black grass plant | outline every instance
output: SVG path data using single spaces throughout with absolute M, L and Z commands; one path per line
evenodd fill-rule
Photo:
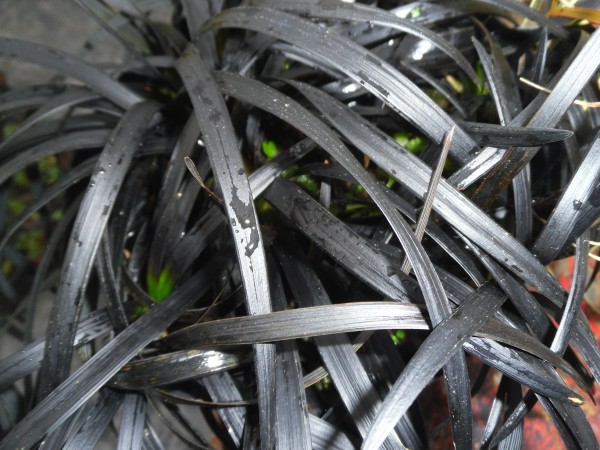
M 56 71 L 55 83 L 0 92 L 0 184 L 1 337 L 19 341 L 20 348 L 0 363 L 0 448 L 92 448 L 103 438 L 112 448 L 425 449 L 437 444 L 430 416 L 444 417 L 456 448 L 522 448 L 524 419 L 539 401 L 569 450 L 599 448 L 581 404 L 589 403 L 600 374 L 600 352 L 580 306 L 598 268 L 588 275 L 588 261 L 598 247 L 600 208 L 600 32 L 595 30 L 600 14 L 592 7 L 568 9 L 567 2 L 536 2 L 532 7 L 514 0 L 467 0 L 439 2 L 304 0 L 203 0 L 121 1 L 75 0 L 126 50 L 126 61 L 101 70 L 57 48 L 1 37 L 0 56 L 34 63 Z M 470 402 L 489 379 L 500 378 L 489 417 L 475 417 Z M 546 268 L 550 263 L 574 255 L 574 275 L 568 292 Z M 153 7 L 171 6 L 171 22 L 158 24 L 149 17 Z M 40 297 L 50 292 L 54 301 L 50 317 L 40 315 Z M 440 379 L 446 395 L 421 406 Z M 33 323 L 45 323 L 45 337 L 35 339 Z M 485 430 L 474 432 L 474 419 L 485 421 Z

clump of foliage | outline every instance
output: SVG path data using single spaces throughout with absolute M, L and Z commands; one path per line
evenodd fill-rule
M 429 448 L 432 431 L 427 416 L 445 415 L 456 448 L 521 448 L 524 418 L 539 401 L 569 448 L 597 448 L 596 438 L 581 407 L 600 378 L 600 353 L 580 308 L 588 282 L 589 241 L 598 235 L 600 156 L 598 70 L 600 63 L 600 37 L 589 9 L 581 21 L 553 2 L 548 12 L 511 0 L 442 2 L 227 0 L 115 1 L 77 0 L 127 50 L 127 60 L 105 72 L 57 49 L 0 37 L 0 57 L 21 59 L 55 69 L 63 81 L 0 93 L 4 137 L 0 145 L 0 170 L 2 333 L 22 342 L 22 348 L 0 363 L 0 447 L 93 448 L 108 428 L 117 448 L 163 448 L 151 411 L 158 410 L 181 446 L 240 448 Z M 502 375 L 483 436 L 474 436 L 471 402 L 486 380 Z M 574 254 L 575 273 L 568 293 L 544 266 Z M 432 412 L 418 407 L 433 381 L 443 378 L 447 395 Z M 51 317 L 38 317 L 37 302 L 44 289 L 55 293 Z M 155 23 L 148 14 L 160 3 L 173 6 L 171 23 Z M 208 423 L 202 430 L 188 414 L 190 404 Z M 32 323 L 46 322 L 45 337 L 34 340 Z

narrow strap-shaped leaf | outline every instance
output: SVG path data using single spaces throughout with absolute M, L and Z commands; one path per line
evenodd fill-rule
M 170 201 L 177 197 L 177 192 L 181 184 L 181 181 L 186 173 L 183 156 L 190 155 L 198 140 L 200 133 L 197 120 L 192 113 L 188 119 L 178 137 L 177 142 L 170 156 L 168 165 L 162 178 L 162 182 L 158 197 L 157 206 L 157 210 L 154 217 L 155 222 Z
M 242 355 L 211 350 L 205 351 L 189 350 L 165 354 L 159 356 L 133 361 L 124 366 L 108 383 L 111 386 L 123 389 L 139 389 L 176 383 L 190 379 L 208 375 L 238 367 L 243 364 L 251 362 L 250 354 Z
M 573 131 L 549 128 L 540 128 L 518 127 L 472 122 L 467 122 L 461 121 L 457 123 L 481 146 L 526 146 L 541 145 L 566 139 L 573 135 Z
M 98 130 L 92 130 L 71 132 L 34 146 L 20 152 L 15 156 L 5 161 L 0 167 L 0 184 L 4 183 L 15 173 L 30 164 L 40 159 L 57 153 L 98 148 L 103 147 L 109 138 L 112 130 L 103 129 Z
M 549 362 L 556 367 L 562 370 L 575 380 L 582 389 L 589 390 L 589 385 L 574 368 L 558 355 L 549 349 L 538 340 L 526 333 L 512 326 L 506 324 L 497 320 L 492 319 L 485 324 L 477 334 L 480 337 L 490 338 L 498 342 L 506 344 L 518 349 L 529 353 L 545 361 Z
M 297 346 L 294 341 L 284 341 L 276 344 L 277 355 L 276 360 L 276 399 L 277 429 L 276 448 L 281 449 L 292 448 L 302 450 L 312 449 L 309 416 L 307 402 L 303 381 L 302 370 Z M 271 286 L 274 309 L 279 311 L 287 309 L 287 304 L 282 279 L 273 256 L 269 254 L 269 264 L 271 272 Z
M 347 337 L 342 335 L 315 338 L 318 350 L 340 396 L 350 414 L 354 420 L 361 436 L 365 436 L 371 424 L 377 407 L 381 404 L 381 400 Z M 331 305 L 330 299 L 320 281 L 296 248 L 290 252 L 278 251 L 278 258 L 283 268 L 291 290 L 294 296 L 301 306 L 310 306 Z M 397 436 L 393 435 L 384 442 L 383 447 L 387 449 L 404 447 Z
M 194 47 L 190 45 L 175 65 L 190 93 L 193 106 L 214 173 L 222 192 L 225 207 L 229 219 L 246 295 L 246 305 L 250 314 L 264 313 L 271 311 L 270 299 L 264 250 L 260 229 L 250 189 L 238 148 L 236 135 L 223 98 L 209 70 Z M 265 448 L 271 448 L 273 435 L 272 403 L 274 376 L 274 346 L 259 346 L 254 349 L 256 357 L 256 369 L 261 427 L 261 445 Z
M 220 209 L 214 206 L 190 229 L 186 231 L 185 236 L 177 242 L 175 248 L 171 251 L 168 263 L 172 265 L 172 273 L 184 273 L 197 256 L 202 252 L 220 230 L 222 225 L 226 223 L 227 219 L 222 213 Z M 310 139 L 306 138 L 290 147 L 288 151 L 282 152 L 252 173 L 249 177 L 249 181 L 253 199 L 257 199 L 268 186 L 286 169 L 317 146 Z M 191 253 L 190 249 L 195 249 Z
M 600 132 L 595 138 L 584 159 L 573 176 L 562 196 L 534 244 L 533 251 L 541 261 L 546 262 L 553 260 L 573 238 L 571 231 L 577 222 L 583 205 L 590 201 L 589 198 L 600 178 Z
M 102 28 L 104 32 L 112 37 L 121 44 L 127 53 L 128 59 L 133 59 L 150 70 L 157 73 L 156 69 L 147 62 L 141 52 L 149 50 L 146 36 L 142 34 L 128 21 L 120 21 L 120 26 L 115 26 L 115 21 L 119 19 L 120 14 L 114 12 L 101 2 L 97 0 L 73 0 L 79 6 Z
M 211 2 L 198 2 L 191 0 L 183 0 L 182 5 L 185 15 L 185 17 L 191 39 L 198 48 L 205 59 L 209 61 L 211 66 L 215 66 L 218 60 L 216 45 L 213 37 L 211 33 L 201 33 L 201 27 L 216 11 L 211 10 L 215 7 Z
M 323 122 L 299 104 L 290 98 L 261 83 L 242 77 L 222 72 L 219 76 L 222 88 L 230 95 L 249 102 L 278 116 L 303 132 L 332 156 L 362 185 L 385 216 L 405 251 L 422 289 L 432 316 L 437 318 L 433 320 L 439 321 L 449 313 L 449 305 L 431 262 L 409 226 L 392 204 L 381 187 L 365 170 L 347 148 Z M 297 82 L 288 82 L 297 88 L 302 86 L 304 91 L 312 88 Z
M 200 133 L 196 117 L 192 114 L 181 131 L 176 144 L 170 157 L 168 166 L 164 175 L 153 219 L 154 224 L 154 238 L 150 250 L 148 265 L 148 272 L 158 279 L 163 270 L 166 270 L 168 254 L 181 238 L 181 234 L 185 231 L 185 226 L 189 218 L 189 214 L 199 192 L 192 183 L 183 185 L 184 177 L 187 173 L 184 162 L 184 157 L 191 154 L 197 142 Z M 179 273 L 184 273 L 185 269 L 178 271 L 173 266 L 169 272 L 175 277 Z M 205 164 L 201 164 L 201 169 L 204 173 L 203 167 L 208 171 L 208 163 L 205 154 L 202 160 Z
M 564 385 L 563 380 L 558 380 L 551 374 L 548 365 L 533 356 L 499 344 L 492 340 L 473 337 L 463 344 L 464 351 L 480 359 L 486 364 L 498 370 L 512 379 L 524 385 L 545 396 L 567 401 L 579 406 L 583 403 L 582 397 L 578 394 Z
M 379 206 L 403 245 L 412 245 L 407 251 L 409 258 L 423 257 L 423 253 L 412 250 L 418 244 L 408 226 L 383 193 L 381 188 L 368 174 L 351 154 L 347 148 L 323 122 L 291 98 L 259 82 L 243 77 L 223 72 L 216 74 L 222 88 L 227 94 L 250 103 L 278 116 L 303 132 L 332 156 L 361 183 Z M 428 280 L 431 272 L 427 272 L 424 263 L 416 269 L 417 276 L 423 283 L 423 289 L 433 293 L 435 280 Z M 440 295 L 439 290 L 430 295 Z
M 141 450 L 143 443 L 144 429 L 146 418 L 146 411 L 147 401 L 143 394 L 136 393 L 126 393 L 124 397 L 122 414 L 120 423 L 117 450 Z
M 20 135 L 24 133 L 33 126 L 50 115 L 93 99 L 98 98 L 98 95 L 86 88 L 74 86 L 71 86 L 63 92 L 50 99 L 46 102 L 36 111 L 24 121 L 19 126 L 15 131 L 3 140 L 0 144 L 0 149 L 4 148 L 7 144 Z
M 575 405 L 564 402 L 554 398 L 547 399 L 541 395 L 535 394 L 537 398 L 551 416 L 552 416 L 551 406 L 559 414 L 552 420 L 560 431 L 561 427 L 567 432 L 565 436 L 561 431 L 561 436 L 568 446 L 572 436 L 578 444 L 571 447 L 574 448 L 586 448 L 595 449 L 600 448 L 596 439 L 593 431 L 579 404 Z M 508 436 L 523 419 L 525 415 L 533 406 L 533 395 L 531 391 L 524 398 L 517 406 L 501 428 L 491 441 L 490 446 L 492 447 L 498 442 Z M 554 373 L 553 377 L 563 383 L 560 379 L 558 375 Z M 557 419 L 564 421 L 562 426 L 555 420 Z
M 528 123 L 528 126 L 538 127 L 543 126 L 547 127 L 556 125 L 595 72 L 600 64 L 600 31 L 596 30 L 570 63 L 566 66 L 566 70 L 559 73 L 557 82 L 553 87 L 552 91 L 542 103 Z M 505 164 L 500 163 L 498 167 L 488 175 L 476 193 L 476 198 L 489 203 L 525 166 L 538 153 L 539 147 L 528 147 L 521 150 L 515 155 L 505 155 Z
M 259 197 L 270 184 L 289 166 L 303 157 L 317 146 L 310 138 L 305 138 L 292 146 L 285 152 L 281 153 L 251 174 L 249 178 L 252 194 L 255 199 Z
M 427 225 L 426 232 L 444 251 L 458 263 L 478 286 L 482 285 L 485 281 L 469 255 L 464 250 L 461 246 L 457 245 L 436 223 L 429 221 Z M 313 175 L 332 178 L 355 183 L 357 181 L 345 171 L 342 173 L 336 169 L 336 164 L 332 163 L 325 165 L 321 164 L 310 167 L 305 165 L 302 170 Z M 395 207 L 412 222 L 416 222 L 416 209 L 410 204 L 391 189 L 382 186 L 388 197 Z M 395 256 L 388 252 L 389 246 L 381 243 L 372 243 L 372 246 L 379 250 L 387 256 Z M 397 262 L 402 265 L 402 258 Z
M 238 27 L 264 33 L 294 44 L 320 61 L 324 60 L 335 65 L 348 76 L 366 88 L 382 101 L 392 107 L 410 122 L 414 124 L 436 143 L 440 145 L 447 130 L 456 123 L 414 84 L 387 63 L 370 52 L 346 39 L 342 38 L 315 24 L 286 13 L 266 8 L 237 7 L 229 9 L 216 16 L 207 24 L 207 28 Z M 459 161 L 463 163 L 470 159 L 470 153 L 478 147 L 465 132 L 457 128 L 456 137 L 450 152 Z
M 65 76 L 72 77 L 81 81 L 87 86 L 126 110 L 143 99 L 140 96 L 94 67 L 83 61 L 69 54 L 39 44 L 8 38 L 0 38 L 0 56 L 15 58 L 28 62 L 44 66 L 57 71 Z
M 351 441 L 347 435 L 326 421 L 314 415 L 310 414 L 309 416 L 311 432 L 312 443 L 314 450 L 349 450 L 358 448 L 353 441 Z
M 587 272 L 588 265 L 587 265 L 589 246 L 588 231 L 577 239 L 573 277 L 571 288 L 557 331 L 550 348 L 559 354 L 564 354 L 568 346 L 570 338 L 572 334 L 572 328 L 577 325 L 577 315 L 580 311 L 585 291 Z
M 130 165 L 135 151 L 139 145 L 151 119 L 158 112 L 158 105 L 144 102 L 135 105 L 126 112 L 101 154 L 81 204 L 78 216 L 73 227 L 55 303 L 52 314 L 52 323 L 48 328 L 44 358 L 39 379 L 39 399 L 44 398 L 67 377 L 72 353 L 72 344 L 77 326 L 80 305 L 93 264 L 93 260 L 116 198 Z
M 293 1 L 267 0 L 255 1 L 248 2 L 257 6 L 264 6 L 281 9 L 301 15 L 319 18 L 358 21 L 390 28 L 405 32 L 430 43 L 451 58 L 469 77 L 476 86 L 480 83 L 477 75 L 467 60 L 456 48 L 438 34 L 421 25 L 406 19 L 402 19 L 392 13 L 378 8 L 360 4 L 351 4 L 328 0 L 320 0 L 316 2 L 299 2 Z
M 502 289 L 509 297 L 521 315 L 527 322 L 536 336 L 540 339 L 544 339 L 550 329 L 550 322 L 546 313 L 539 304 L 521 283 L 514 279 L 492 261 L 485 254 L 479 253 L 478 256 Z M 586 327 L 580 315 L 577 319 L 579 324 L 572 328 L 572 333 L 570 337 L 578 350 L 590 368 L 594 377 L 598 381 L 600 378 L 600 352 L 592 337 L 585 331 Z
M 577 326 L 572 329 L 572 333 L 571 337 L 572 341 L 588 366 L 596 382 L 600 382 L 600 349 L 595 342 L 594 338 L 580 328 L 580 326 Z
M 571 331 L 581 304 L 587 271 L 587 248 L 589 244 L 587 240 L 587 236 L 582 236 L 577 240 L 576 260 L 573 285 L 566 304 L 564 314 L 550 348 L 561 356 L 564 353 L 568 345 Z M 523 417 L 526 412 L 532 408 L 535 403 L 535 399 L 529 392 L 528 394 L 494 439 L 496 441 L 507 435 L 514 427 L 517 422 Z M 570 406 L 564 405 L 554 405 L 559 412 L 566 408 L 570 411 L 569 416 L 574 414 Z M 577 422 L 571 422 L 570 427 L 578 428 L 581 424 L 581 416 Z M 583 439 L 587 433 L 582 431 L 579 433 Z M 544 405 L 547 410 L 547 405 Z
M 468 170 L 460 169 L 451 177 L 453 183 L 460 187 L 460 189 L 464 189 L 490 170 L 490 163 L 494 166 L 503 158 L 498 158 L 497 149 L 486 147 L 481 153 L 470 161 Z M 525 124 L 539 109 L 546 98 L 539 94 L 510 122 L 510 125 L 521 126 Z M 580 38 L 573 50 L 571 55 L 568 60 L 555 76 L 550 85 L 556 84 L 556 82 L 561 77 L 584 46 L 587 41 L 587 34 L 582 33 Z M 503 151 L 501 157 L 507 153 Z M 545 124 L 548 126 L 553 124 Z
M 492 147 L 486 147 L 485 149 L 458 170 L 448 178 L 447 182 L 458 190 L 463 190 L 474 183 L 494 168 L 497 163 L 501 160 L 506 150 Z
M 93 169 L 97 162 L 97 158 L 92 157 L 65 173 L 55 182 L 44 191 L 41 196 L 24 210 L 19 217 L 14 220 L 9 230 L 8 229 L 0 242 L 0 253 L 12 236 L 26 221 L 33 214 L 51 201 L 70 187 L 78 182 L 83 178 L 91 175 Z
M 475 243 L 512 271 L 559 304 L 562 304 L 563 295 L 560 285 L 535 258 L 521 244 L 508 234 L 471 202 L 442 179 L 438 187 L 439 194 L 434 201 L 433 209 L 452 225 L 459 229 Z M 389 174 L 420 199 L 424 197 L 432 171 L 421 161 L 367 121 L 325 93 L 316 94 L 302 85 L 301 90 L 341 133 L 378 165 L 386 168 Z
M 567 31 L 559 25 L 538 11 L 517 0 L 452 0 L 444 3 L 449 7 L 455 7 L 466 12 L 493 12 L 497 14 L 507 15 L 511 12 L 537 23 L 541 26 L 546 26 L 552 33 L 561 38 L 566 38 L 568 35 Z
M 198 348 L 215 345 L 237 345 L 293 339 L 298 339 L 311 336 L 319 336 L 374 329 L 429 329 L 419 307 L 413 305 L 382 301 L 384 302 L 361 302 L 309 307 L 250 316 L 222 319 L 193 325 L 177 331 L 161 340 L 162 345 L 175 348 Z
M 331 256 L 344 267 L 373 288 L 390 299 L 409 302 L 408 295 L 400 279 L 388 260 L 375 250 L 371 245 L 323 207 L 300 188 L 290 181 L 281 178 L 274 181 L 272 187 L 264 192 L 263 197 L 272 204 L 285 216 L 293 220 L 296 227 L 305 234 L 318 246 Z M 348 247 L 353 250 L 347 252 Z
M 513 116 L 513 105 L 506 104 L 509 100 L 509 92 L 507 87 L 502 78 L 502 68 L 498 66 L 498 60 L 495 65 L 493 59 L 488 55 L 483 46 L 474 36 L 472 41 L 481 62 L 488 81 L 489 88 L 495 103 L 500 125 L 507 125 L 511 120 Z M 490 40 L 490 44 L 493 52 L 499 47 Z M 502 61 L 506 64 L 506 59 Z
M 177 289 L 167 298 L 137 320 L 100 350 L 80 368 L 54 390 L 22 419 L 5 437 L 0 443 L 0 447 L 11 448 L 21 446 L 25 447 L 34 445 L 46 434 L 57 428 L 91 397 L 126 363 L 144 347 L 158 336 L 160 332 L 174 321 L 203 294 L 209 289 L 211 284 L 222 265 L 216 260 L 212 260 L 210 265 L 202 267 L 190 280 Z
M 485 70 L 496 106 L 501 124 L 506 126 L 522 107 L 516 79 L 505 58 L 500 47 L 496 43 L 488 31 L 484 28 L 492 53 L 491 59 L 487 54 L 480 43 L 473 37 L 473 42 Z M 531 179 L 529 170 L 527 166 L 515 178 L 512 183 L 515 208 L 515 236 L 521 242 L 526 244 L 530 241 L 532 232 Z
M 468 339 L 474 333 L 500 308 L 506 297 L 498 295 L 497 288 L 488 283 L 481 288 L 463 302 L 458 309 L 436 326 L 407 365 L 385 399 L 363 444 L 362 449 L 377 449 L 399 419 L 408 409 L 412 403 L 435 374 Z
M 21 88 L 17 88 L 9 90 L 0 94 L 0 113 L 4 114 L 12 112 L 18 112 L 19 110 L 39 107 L 48 101 L 48 99 L 60 94 L 66 90 L 67 86 L 60 84 L 45 84 L 43 85 L 29 86 Z
M 500 422 L 501 416 L 503 411 L 506 407 L 506 397 L 511 381 L 507 378 L 503 376 L 498 387 L 491 406 L 481 441 L 481 447 L 485 449 L 487 445 L 488 445 L 494 431 Z
M 228 402 L 238 402 L 242 400 L 241 394 L 229 373 L 222 373 L 203 378 L 200 382 L 205 387 L 213 401 Z M 233 443 L 239 448 L 241 444 L 244 430 L 246 415 L 246 408 L 232 407 L 230 408 L 219 408 L 217 411 Z
M 114 415 L 122 404 L 124 395 L 122 393 L 108 389 L 102 389 L 96 403 L 85 419 L 82 426 L 76 435 L 68 442 L 64 445 L 63 449 L 68 450 L 93 450 L 102 436 L 106 428 L 112 420 Z
M 23 377 L 32 373 L 40 367 L 43 357 L 45 342 L 44 338 L 39 338 L 6 358 L 0 362 L 0 391 Z M 82 319 L 78 324 L 77 332 L 75 336 L 74 345 L 77 346 L 90 342 L 112 330 L 112 325 L 105 309 L 93 311 Z

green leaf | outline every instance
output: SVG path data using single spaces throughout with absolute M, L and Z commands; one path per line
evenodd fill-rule
M 174 278 L 170 271 L 170 265 L 167 265 L 157 278 L 150 270 L 147 274 L 147 287 L 148 293 L 155 301 L 160 302 L 170 295 L 174 286 Z
M 262 142 L 261 146 L 263 153 L 267 158 L 271 158 L 275 156 L 279 153 L 277 146 L 275 142 L 271 140 L 266 140 Z

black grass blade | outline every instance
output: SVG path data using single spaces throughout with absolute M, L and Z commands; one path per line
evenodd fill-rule
M 203 351 L 190 350 L 165 354 L 155 357 L 133 361 L 124 366 L 119 373 L 110 380 L 107 385 L 122 389 L 141 389 L 150 387 L 167 385 L 201 377 L 228 370 L 252 362 L 249 354 L 245 356 L 211 350 Z
M 212 76 L 195 47 L 189 45 L 186 51 L 176 65 L 191 94 L 192 103 L 214 172 L 221 189 L 225 206 L 230 222 L 246 294 L 246 304 L 250 314 L 264 313 L 271 311 L 271 306 L 264 249 L 262 239 L 250 189 L 241 158 L 237 150 L 237 141 L 225 103 Z M 270 346 L 258 346 L 255 350 L 261 421 L 261 433 L 262 445 L 269 449 L 273 438 L 272 421 L 271 417 L 275 412 L 270 410 L 274 381 L 274 348 Z
M 456 123 L 404 76 L 378 57 L 357 45 L 307 21 L 286 13 L 264 8 L 241 7 L 229 9 L 214 18 L 208 23 L 207 28 L 237 27 L 264 33 L 295 44 L 319 61 L 328 60 L 348 76 L 371 92 L 382 101 L 392 107 L 409 121 L 413 123 L 435 142 L 441 145 L 444 136 L 448 129 Z M 450 151 L 453 156 L 463 163 L 469 159 L 471 154 L 477 147 L 474 141 L 461 129 L 457 127 L 456 136 Z
M 543 126 L 547 127 L 556 125 L 578 95 L 595 72 L 600 63 L 600 32 L 596 31 L 590 37 L 581 50 L 564 70 L 553 83 L 552 92 L 537 109 L 529 121 L 527 126 Z M 531 147 L 519 151 L 517 157 L 510 157 L 505 155 L 505 163 L 500 163 L 497 167 L 486 179 L 476 194 L 476 198 L 489 202 L 515 177 L 538 152 L 539 147 Z
M 334 216 L 300 188 L 285 179 L 278 179 L 273 182 L 273 187 L 264 191 L 264 198 L 272 204 L 286 217 L 293 220 L 297 228 L 304 233 L 317 245 L 329 254 L 343 266 L 373 288 L 392 300 L 409 301 L 406 290 L 396 272 L 385 257 L 375 250 L 362 238 Z M 346 248 L 351 248 L 352 252 L 345 252 Z M 362 260 L 368 264 L 361 264 Z
M 39 441 L 48 433 L 56 429 L 101 388 L 142 348 L 158 336 L 162 330 L 175 320 L 201 296 L 210 287 L 210 283 L 218 273 L 218 266 L 213 262 L 210 267 L 206 267 L 193 278 L 174 292 L 167 301 L 162 302 L 141 317 L 99 351 L 85 364 L 55 389 L 33 409 L 12 429 L 0 443 L 0 447 L 12 448 L 32 446 Z
M 0 37 L 0 58 L 35 64 L 56 74 L 50 83 L 14 89 L 20 64 L 8 64 L 0 80 L 0 351 L 0 448 L 162 450 L 171 448 L 424 450 L 449 444 L 459 450 L 532 447 L 529 421 L 541 407 L 567 449 L 598 449 L 593 404 L 600 372 L 594 295 L 600 247 L 600 78 L 600 30 L 590 5 L 514 0 L 462 0 L 419 2 L 312 0 L 75 0 L 98 26 L 74 56 L 41 44 Z M 489 418 L 479 407 L 497 385 Z M 574 270 L 567 290 L 563 263 L 573 257 Z M 99 64 L 97 56 L 113 45 L 119 47 Z
M 146 129 L 152 118 L 158 112 L 158 105 L 150 103 L 138 103 L 126 112 L 100 156 L 84 197 L 72 231 L 67 254 L 68 261 L 78 261 L 66 264 L 63 270 L 54 308 L 52 325 L 48 330 L 43 362 L 39 379 L 38 396 L 40 400 L 45 397 L 67 377 L 72 353 L 72 344 L 76 330 L 81 303 L 96 252 L 118 193 L 131 163 L 134 153 L 141 142 Z
M 329 0 L 321 0 L 317 2 L 310 2 L 302 3 L 290 1 L 255 0 L 247 3 L 250 5 L 263 6 L 282 9 L 303 16 L 327 19 L 338 19 L 346 21 L 358 21 L 390 28 L 413 35 L 420 39 L 427 41 L 449 56 L 469 77 L 475 85 L 479 85 L 479 78 L 465 57 L 454 47 L 448 42 L 427 28 L 409 20 L 401 18 L 384 10 L 360 4 L 351 4 Z
M 541 261 L 551 261 L 573 240 L 573 233 L 585 204 L 595 202 L 591 197 L 600 177 L 600 134 L 597 134 L 584 159 L 581 163 L 543 229 L 534 244 L 533 251 Z
M 376 408 L 381 404 L 381 399 L 377 393 L 353 348 L 347 336 L 340 335 L 315 338 L 320 355 L 345 405 L 355 422 L 360 434 L 364 438 L 372 422 Z M 282 251 L 278 251 L 278 258 L 283 268 L 292 292 L 302 306 L 306 307 L 331 305 L 330 299 L 315 273 L 309 267 L 306 260 L 300 256 L 299 249 L 294 249 L 292 254 Z M 403 446 L 396 435 L 389 437 L 383 444 L 383 448 L 398 448 Z
M 490 318 L 507 298 L 497 294 L 497 289 L 493 285 L 487 284 L 463 302 L 459 308 L 437 326 L 427 338 L 424 344 L 409 362 L 404 370 L 385 399 L 363 444 L 363 449 L 377 449 L 396 423 L 408 409 L 417 396 L 439 369 L 443 366 L 468 338 Z
M 127 393 L 124 395 L 122 415 L 120 424 L 119 437 L 117 447 L 118 450 L 141 450 L 143 444 L 144 430 L 146 418 L 147 403 L 146 399 L 142 394 L 134 393 Z
M 75 436 L 61 448 L 71 450 L 80 449 L 87 449 L 91 450 L 95 448 L 104 431 L 123 402 L 123 394 L 109 389 L 102 389 L 100 395 L 93 408 L 86 416 L 81 427 Z
M 4 57 L 16 58 L 28 62 L 44 66 L 57 71 L 62 74 L 82 81 L 85 85 L 124 109 L 128 108 L 143 100 L 139 95 L 94 67 L 71 55 L 42 45 L 20 40 L 5 38 L 0 38 L 0 55 Z
M 174 348 L 199 348 L 215 345 L 239 345 L 270 342 L 293 339 L 298 339 L 310 336 L 320 336 L 357 331 L 380 329 L 429 329 L 423 317 L 421 311 L 417 306 L 392 302 L 357 302 L 352 303 L 310 307 L 292 310 L 281 311 L 264 314 L 212 321 L 191 326 L 170 335 L 162 340 L 162 345 Z
M 438 187 L 438 197 L 434 200 L 433 209 L 452 225 L 459 229 L 481 248 L 488 252 L 509 269 L 551 298 L 561 303 L 563 297 L 562 290 L 556 281 L 537 260 L 526 249 L 468 200 L 442 179 Z M 381 167 L 385 167 L 394 178 L 420 199 L 424 197 L 431 175 L 431 169 L 396 143 L 389 137 L 339 102 L 323 93 L 318 94 L 307 88 L 302 91 L 311 101 L 343 135 Z M 495 242 L 495 246 L 489 246 L 490 242 Z M 373 151 L 375 145 L 379 151 Z M 441 196 L 446 201 L 440 201 Z

